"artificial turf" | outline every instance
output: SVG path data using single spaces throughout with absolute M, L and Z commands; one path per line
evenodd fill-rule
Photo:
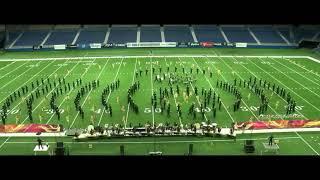
M 280 56 L 307 56 L 314 57 L 319 59 L 318 55 L 307 50 L 293 49 L 284 50 L 264 49 L 152 49 L 152 55 L 150 49 L 114 49 L 112 50 L 102 50 L 38 52 L 6 52 L 1 55 L 0 68 L 0 104 L 11 94 L 27 84 L 31 90 L 31 83 L 42 78 L 46 81 L 48 76 L 51 82 L 64 77 L 66 82 L 71 83 L 81 77 L 83 85 L 99 79 L 100 84 L 98 88 L 88 92 L 81 98 L 80 103 L 83 107 L 85 119 L 81 118 L 75 109 L 74 100 L 80 86 L 65 92 L 57 98 L 56 103 L 62 112 L 60 120 L 50 111 L 49 101 L 52 94 L 46 93 L 35 100 L 33 104 L 33 123 L 61 124 L 66 128 L 86 128 L 89 123 L 93 121 L 95 125 L 118 124 L 125 126 L 135 125 L 148 123 L 156 125 L 160 123 L 167 123 L 187 124 L 209 120 L 223 127 L 230 127 L 231 123 L 252 120 L 268 120 L 271 118 L 261 118 L 258 114 L 260 99 L 246 87 L 237 87 L 243 98 L 239 111 L 233 112 L 234 95 L 216 87 L 216 82 L 221 81 L 233 84 L 235 79 L 240 80 L 247 80 L 251 77 L 268 81 L 286 89 L 297 102 L 297 117 L 286 116 L 285 100 L 274 94 L 270 91 L 266 91 L 269 101 L 270 108 L 263 114 L 274 116 L 270 119 L 280 119 L 274 115 L 281 115 L 283 119 L 304 119 L 319 120 L 320 105 L 318 99 L 320 95 L 320 88 L 319 64 L 306 58 L 276 58 L 216 57 L 206 57 L 201 55 L 250 55 L 263 56 L 267 55 Z M 186 89 L 186 85 L 179 83 L 180 92 L 179 96 L 171 96 L 167 99 L 171 105 L 171 115 L 169 119 L 166 112 L 161 113 L 159 107 L 152 112 L 151 97 L 154 91 L 159 97 L 159 89 L 169 88 L 168 81 L 158 82 L 154 81 L 155 76 L 159 74 L 160 66 L 165 73 L 168 66 L 171 73 L 177 67 L 176 75 L 183 75 L 182 68 L 187 72 L 193 69 L 192 77 L 197 80 L 190 85 L 191 96 L 187 99 L 182 95 Z M 307 134 L 303 133 L 292 133 L 281 141 L 281 154 L 316 154 L 320 152 L 317 140 L 318 133 Z M 228 141 L 204 142 L 195 143 L 195 154 L 219 154 L 236 155 L 243 154 L 243 141 L 235 141 Z M 198 114 L 195 120 L 187 113 L 193 101 L 198 109 L 203 100 L 201 93 L 202 88 L 207 90 L 211 89 L 221 96 L 222 106 L 214 119 L 211 107 L 207 108 L 204 119 Z M 87 150 L 87 144 L 72 144 L 71 153 L 76 154 L 117 154 L 120 145 L 103 143 L 95 145 L 93 149 Z M 19 123 L 30 123 L 27 113 L 26 103 L 23 98 L 17 98 L 12 105 L 6 123 L 10 124 Z M 34 144 L 13 143 L 21 140 L 12 137 L 9 141 L 5 137 L 1 142 L 0 154 L 29 154 L 29 146 L 34 146 Z M 108 95 L 107 100 L 112 107 L 113 113 L 112 117 L 103 108 L 101 104 L 101 95 L 104 88 L 119 78 L 121 87 Z M 168 154 L 186 154 L 188 142 L 166 143 L 159 144 L 159 149 Z M 127 90 L 133 83 L 139 81 L 141 89 L 132 96 L 139 108 L 139 114 L 132 112 L 127 103 Z M 153 143 L 135 144 L 128 143 L 128 154 L 144 154 L 154 148 Z M 182 109 L 182 118 L 178 117 L 175 104 L 180 102 Z M 18 58 L 44 58 L 40 61 L 29 60 L 21 61 L 13 61 Z M 199 100 L 194 95 L 194 87 L 198 87 Z M 111 58 L 107 56 L 133 56 L 129 58 Z M 173 140 L 177 138 L 165 139 L 157 138 L 156 142 Z M 290 149 L 291 142 L 297 144 L 297 149 Z M 54 60 L 46 59 L 55 57 L 66 58 L 61 60 Z M 262 149 L 261 140 L 257 140 L 257 146 Z M 68 59 L 68 57 L 83 57 L 78 60 Z M 134 76 L 140 69 L 143 71 L 142 75 Z M 259 137 L 267 138 L 263 135 L 252 135 L 252 138 Z M 184 57 L 184 55 L 195 55 L 199 57 Z M 187 142 L 193 138 L 181 138 Z M 142 141 L 154 141 L 145 137 Z M 102 56 L 106 58 L 85 58 Z M 244 134 L 237 138 L 247 138 Z M 145 74 L 145 69 L 149 69 L 148 75 Z M 197 68 L 200 70 L 199 74 L 195 73 Z M 21 138 L 29 141 L 33 138 Z M 154 67 L 156 73 L 151 73 Z M 136 139 L 130 139 L 127 141 L 136 141 Z M 138 55 L 147 57 L 133 57 Z M 176 83 L 172 89 L 176 90 Z M 211 78 L 209 72 L 213 73 Z M 201 72 L 205 69 L 206 73 Z M 174 55 L 178 57 L 169 57 Z M 102 141 L 108 142 L 113 140 Z

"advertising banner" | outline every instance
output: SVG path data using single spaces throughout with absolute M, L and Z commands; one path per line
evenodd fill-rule
M 73 44 L 69 44 L 69 46 L 68 44 L 66 48 L 70 49 L 74 49 L 78 48 L 78 44 L 72 45 Z
M 126 47 L 131 48 L 147 47 L 177 47 L 177 43 L 175 42 L 141 42 L 139 43 L 128 43 L 127 42 Z
M 200 42 L 200 45 L 203 47 L 213 47 L 214 45 L 214 43 L 212 42 Z
M 101 43 L 91 43 L 90 46 L 90 48 L 101 48 Z
M 38 45 L 34 45 L 33 48 L 33 50 L 38 50 L 42 49 L 42 46 Z
M 190 47 L 200 47 L 200 43 L 198 42 L 189 42 L 188 45 Z
M 126 47 L 126 44 L 121 44 L 113 43 L 113 47 Z
M 113 43 L 107 43 L 102 46 L 104 48 L 112 48 L 113 47 Z
M 178 44 L 177 42 L 177 47 L 188 47 L 188 43 L 183 42 L 179 42 Z
M 235 43 L 235 46 L 238 47 L 247 47 L 247 43 Z
M 54 45 L 54 49 L 57 50 L 62 50 L 66 49 L 66 45 L 64 44 L 60 45 Z

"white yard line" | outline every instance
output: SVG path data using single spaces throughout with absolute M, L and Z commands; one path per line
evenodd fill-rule
M 2 70 L 8 67 L 17 62 L 18 61 L 12 61 L 12 62 L 1 68 L 0 69 L 1 70 Z M 1 59 L 0 61 L 1 63 Z
M 307 90 L 308 90 L 312 93 L 320 98 L 320 95 L 317 94 L 308 88 L 306 87 L 302 84 L 289 76 L 282 72 L 280 71 L 282 70 L 280 70 L 274 66 L 270 65 L 270 68 L 271 66 L 274 70 L 275 69 L 280 72 L 280 73 L 284 75 L 290 79 L 298 84 L 303 87 Z M 260 57 L 259 60 L 261 60 Z
M 308 101 L 295 92 L 296 91 L 291 90 L 291 92 L 292 92 L 306 102 L 320 112 L 320 109 L 318 108 Z M 276 78 L 269 73 L 266 72 L 266 73 L 281 84 L 288 89 L 291 89 L 289 88 L 284 84 Z M 265 70 L 263 69 L 257 65 L 252 61 L 248 60 L 251 62 L 257 67 L 263 71 Z
M 31 94 L 37 90 L 38 90 L 38 87 L 37 87 L 29 93 L 26 97 L 26 98 L 31 95 Z M 13 111 L 16 107 L 17 107 L 23 102 L 25 101 L 23 100 L 21 100 L 17 105 L 12 108 Z M 53 73 L 52 73 L 47 77 L 51 77 L 55 72 L 59 70 L 62 66 L 60 66 L 60 67 L 56 69 Z M 47 94 L 46 98 L 48 96 Z M 50 62 L 49 65 L 51 64 Z
M 197 97 L 196 95 L 195 97 L 197 100 L 199 106 L 201 106 L 201 103 Z M 194 92 L 195 92 L 194 85 L 193 87 L 192 83 L 188 83 L 190 84 L 193 91 Z M 207 122 L 208 120 L 205 114 L 204 115 L 204 116 L 206 120 Z M 178 58 L 180 62 L 182 61 L 181 60 L 179 56 Z M 182 64 L 184 68 L 184 65 L 181 63 Z M 198 67 L 199 67 L 199 66 L 198 65 Z M 200 69 L 201 69 L 201 68 L 200 67 Z M 223 104 L 223 103 L 222 102 L 222 104 Z M 202 111 L 202 110 L 201 109 L 201 111 Z
M 67 95 L 67 96 L 65 96 L 61 103 L 59 104 L 58 108 L 60 108 L 67 98 L 67 97 L 68 96 L 72 93 L 74 89 L 70 90 L 72 91 L 69 91 Z M 87 73 L 89 69 L 92 65 L 91 63 L 85 72 L 84 70 L 84 72 L 81 76 L 80 78 L 84 78 L 82 77 Z M 47 124 L 50 122 L 54 115 L 54 112 L 46 123 Z M 79 63 L 78 61 L 77 65 Z
M 232 116 L 223 102 L 221 101 L 222 106 L 223 106 L 230 118 L 231 118 L 232 122 L 235 122 L 234 118 Z M 215 89 L 212 85 L 211 83 L 205 75 L 205 77 L 206 79 L 212 89 L 215 90 Z M 200 70 L 202 70 L 202 69 L 195 60 L 196 59 L 192 58 L 195 63 L 196 63 Z
M 309 148 L 310 146 L 310 150 L 311 149 L 318 155 L 319 155 L 317 151 L 315 151 L 313 147 L 308 143 L 296 132 L 295 132 L 302 141 L 308 145 Z M 243 65 L 241 64 L 240 64 L 241 66 L 248 70 L 252 74 L 256 77 L 258 77 Z M 304 116 L 301 112 L 297 110 L 297 112 L 301 115 L 306 119 L 308 119 L 308 118 Z M 277 114 L 278 114 L 269 104 L 268 107 L 272 110 Z M 279 96 L 282 100 L 286 102 L 284 98 L 283 100 L 283 98 Z M 232 58 L 235 59 L 237 62 L 236 58 Z M 273 78 L 275 79 L 274 76 Z M 277 79 L 276 80 L 279 82 Z
M 130 109 L 130 104 L 129 102 L 127 106 L 127 110 L 126 117 L 124 127 L 126 128 L 127 123 L 128 119 L 128 117 Z M 133 72 L 133 76 L 131 86 L 134 84 L 136 69 L 137 59 L 136 57 L 135 67 Z
M 2 89 L 7 86 L 7 85 L 11 83 L 21 76 L 28 72 L 29 71 L 33 68 L 35 67 L 31 67 L 25 71 L 14 78 L 10 81 L 4 85 L 0 87 L 0 89 Z
M 120 71 L 123 60 L 124 59 L 122 59 L 117 71 L 115 78 L 114 77 L 113 82 L 116 81 L 117 77 L 118 77 L 119 71 Z M 105 111 L 102 107 L 103 110 L 100 117 L 98 125 L 100 125 L 102 118 L 104 114 Z M 111 95 L 111 91 L 110 91 L 107 97 L 106 102 L 108 102 Z
M 249 107 L 242 98 L 241 100 L 247 108 L 256 119 L 258 119 L 258 118 Z M 232 69 L 232 68 L 220 58 L 219 58 L 224 64 L 228 66 L 228 69 L 229 67 L 231 71 Z M 243 80 L 243 79 L 238 73 L 234 73 L 239 77 L 240 77 L 241 80 Z M 221 74 L 222 78 L 226 81 L 225 77 Z M 211 63 L 211 67 L 212 65 L 216 70 L 217 68 L 213 65 Z M 211 61 L 214 61 L 212 58 Z M 208 59 L 210 60 L 209 57 Z
M 320 63 L 320 60 L 317 59 L 309 56 L 305 57 L 315 62 Z M 284 58 L 294 58 L 292 57 L 285 57 L 284 55 Z
M 308 69 L 301 65 L 296 63 L 296 62 L 291 60 L 291 59 L 284 58 L 284 59 L 297 66 L 309 72 L 310 73 L 311 73 L 317 76 L 318 77 L 320 77 L 320 75 L 316 73 L 311 70 Z
M 175 103 L 175 107 L 177 108 L 177 104 L 178 106 L 176 99 L 175 95 L 174 97 L 173 95 Z M 182 121 L 180 116 L 178 116 L 180 124 L 181 125 L 182 125 Z M 165 61 L 167 64 L 166 58 L 165 56 Z M 177 114 L 179 115 L 178 111 Z
M 98 75 L 99 76 L 95 79 L 99 79 L 101 75 L 109 61 L 109 58 L 108 60 L 104 65 L 102 69 Z M 84 100 L 84 101 L 81 106 L 82 108 L 86 102 L 87 99 L 91 93 L 93 89 L 91 87 L 91 89 Z M 73 121 L 69 127 L 69 129 L 72 128 L 73 125 L 79 114 L 79 111 L 78 111 Z M 120 65 L 121 67 L 122 62 L 122 60 Z
M 253 75 L 253 76 L 258 78 L 258 77 L 255 73 L 251 71 L 245 66 L 241 64 L 240 65 Z M 298 113 L 306 119 L 309 119 L 307 118 L 298 110 L 296 110 Z M 276 114 L 280 114 L 278 113 L 268 104 L 268 107 L 273 110 Z M 283 102 L 286 102 L 286 100 L 281 97 L 282 96 L 277 95 L 279 98 L 283 100 Z M 237 61 L 239 61 L 235 58 L 232 58 Z
M 316 82 L 315 82 L 309 78 L 301 74 L 301 72 L 294 70 L 293 69 L 288 67 L 289 66 L 284 65 L 279 61 L 274 60 L 283 66 L 286 67 L 292 71 L 296 73 L 305 78 L 311 82 L 317 85 L 318 86 L 320 86 L 320 84 Z M 299 67 L 300 68 L 301 68 L 309 72 L 310 73 L 317 75 L 319 78 L 319 76 L 320 75 L 316 74 L 310 70 L 307 69 L 294 63 L 292 63 L 289 59 L 289 62 Z M 273 59 L 272 57 L 271 59 Z
M 151 66 L 150 70 L 150 74 L 151 80 L 150 78 L 151 82 L 151 97 L 153 97 L 154 90 L 153 87 L 153 82 L 152 73 L 153 75 L 152 66 L 152 57 L 150 57 L 150 66 Z M 152 126 L 154 129 L 155 125 L 155 119 L 154 112 L 154 108 L 153 104 L 151 105 L 152 109 L 151 107 L 152 114 L 152 118 L 153 126 Z
M 7 144 L 7 142 L 10 138 L 9 136 L 0 146 L 0 150 L 4 145 L 6 142 Z
M 295 132 L 304 143 L 307 144 L 308 147 L 314 151 L 312 152 L 314 152 L 318 155 L 320 154 L 306 141 L 301 135 L 296 132 Z
M 55 60 L 53 61 L 52 62 L 48 64 L 37 73 L 35 74 L 25 82 L 19 87 L 17 89 L 12 92 L 14 92 L 18 90 L 30 81 L 39 74 L 51 64 L 54 62 L 55 62 Z M 10 96 L 9 94 L 8 96 L 0 101 L 0 104 L 2 102 Z
M 33 77 L 40 73 L 50 65 L 57 60 L 53 60 L 52 62 L 48 64 L 43 68 L 40 70 L 42 71 L 40 71 L 31 78 L 26 82 L 23 84 L 25 84 L 31 80 L 32 78 L 33 80 Z M 0 148 L 12 137 L 10 136 L 6 139 L 6 141 L 2 143 L 4 144 L 1 144 Z M 63 66 L 60 66 L 56 69 L 59 69 Z M 34 89 L 29 95 L 34 91 L 37 89 Z M 52 76 L 53 72 L 52 74 L 51 73 L 49 77 Z M 27 118 L 21 123 L 19 124 L 22 124 Z M 87 52 L 86 56 L 88 54 Z M 1 103 L 3 101 L 2 99 Z M 21 100 L 20 104 L 22 102 Z
M 7 76 L 9 74 L 15 71 L 21 67 L 22 66 L 26 64 L 27 62 L 28 64 L 28 61 L 26 62 L 21 65 L 10 71 L 4 75 L 0 76 L 0 79 L 2 79 L 2 78 Z
M 32 114 L 44 101 L 44 100 L 43 98 L 39 104 L 38 102 L 38 105 L 32 110 Z M 69 74 L 68 72 L 64 77 L 65 78 L 70 74 L 79 63 L 75 64 L 77 65 L 74 65 Z M 44 97 L 47 98 L 55 89 L 56 91 L 57 87 L 53 87 L 53 89 Z M 49 75 L 49 77 L 50 77 L 62 67 L 63 66 L 59 66 L 59 68 L 57 68 L 54 72 Z M 21 124 L 29 118 L 27 117 L 26 117 Z M 22 102 L 24 101 L 21 101 L 17 106 Z M 34 92 L 36 90 L 35 88 Z
M 54 61 L 46 65 L 41 71 L 37 73 L 37 74 L 44 70 L 45 69 L 47 69 L 45 68 L 54 62 L 56 61 L 54 59 Z M 6 140 L 0 147 L 1 148 L 11 137 L 10 135 Z M 14 107 L 13 109 L 19 105 L 23 100 L 22 100 L 19 104 Z M 35 90 L 31 91 L 29 95 L 34 91 L 37 89 L 33 89 Z M 26 119 L 21 123 L 19 124 L 22 124 Z M 33 78 L 28 79 L 30 80 Z M 61 66 L 58 68 L 59 69 Z
M 181 57 L 200 57 L 198 58 L 205 57 L 218 57 L 217 55 L 209 55 L 211 56 L 203 55 L 189 55 L 184 54 L 180 55 L 161 55 L 163 56 L 158 55 L 154 55 L 150 56 L 151 55 L 143 56 L 103 56 L 79 57 L 72 56 L 74 57 L 65 57 L 45 58 L 20 58 L 0 59 L 0 61 L 26 61 L 31 60 L 36 61 L 55 60 L 64 60 L 68 59 L 72 60 L 91 59 L 104 59 L 109 58 L 114 59 L 125 58 L 123 59 L 132 58 L 151 58 L 149 57 L 157 58 L 170 57 L 174 58 Z M 227 55 L 223 55 L 219 57 L 229 57 L 246 58 L 293 58 L 307 58 L 309 59 L 317 62 L 320 63 L 320 61 L 314 58 L 307 56 L 251 56 L 253 55 L 245 56 L 246 55 L 241 56 Z

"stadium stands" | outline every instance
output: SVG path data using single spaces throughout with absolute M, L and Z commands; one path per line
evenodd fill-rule
M 318 34 L 318 35 L 315 39 L 315 40 L 320 42 L 320 34 Z
M 47 40 L 45 44 L 45 45 L 49 45 L 66 44 L 71 44 L 74 39 L 75 36 L 77 32 L 77 30 L 56 30 L 54 31 L 53 31 L 49 38 Z
M 185 25 L 165 25 L 164 27 L 165 41 L 168 42 L 194 42 L 193 38 L 190 31 L 189 26 Z
M 273 28 L 273 26 L 249 26 L 250 29 L 259 40 L 262 43 L 286 43 L 281 37 Z
M 15 32 L 9 32 L 9 39 L 7 43 L 7 45 L 12 45 L 10 44 L 14 42 L 13 41 L 17 40 L 15 39 L 23 32 L 17 31 L 13 31 Z
M 294 37 L 290 37 L 290 26 L 288 25 L 284 26 L 277 26 L 276 28 L 282 35 L 289 43 L 294 43 Z
M 140 42 L 161 42 L 160 26 L 141 26 Z
M 107 30 L 107 29 L 102 30 L 92 29 L 83 29 L 80 33 L 80 34 L 76 42 L 76 44 L 82 44 L 99 43 L 103 43 Z
M 113 28 L 112 26 L 110 33 L 108 41 L 108 43 L 119 43 L 123 44 L 129 42 L 136 42 L 137 34 L 137 27 L 126 27 L 118 26 L 120 27 L 115 26 Z
M 7 25 L 6 29 L 9 33 L 9 37 L 6 46 L 10 48 L 30 47 L 34 45 L 39 45 L 45 41 L 44 45 L 67 44 L 75 43 L 78 44 L 103 43 L 115 43 L 124 44 L 130 42 L 160 42 L 164 41 L 169 42 L 193 42 L 197 40 L 199 42 L 215 42 L 220 43 L 228 41 L 231 42 L 242 42 L 265 45 L 273 44 L 294 45 L 298 44 L 303 39 L 307 40 L 320 41 L 320 26 L 310 26 L 304 25 L 300 26 L 284 25 L 223 25 L 219 26 L 215 25 L 165 25 L 161 28 L 160 25 L 143 25 L 139 28 L 135 25 L 113 25 L 109 27 L 109 25 Z
M 242 42 L 253 43 L 257 43 L 250 33 L 249 32 L 247 28 L 243 26 L 221 26 L 222 29 L 230 42 Z
M 320 30 L 318 29 L 311 28 L 309 27 L 305 27 L 301 26 L 301 27 L 295 29 L 294 34 L 295 32 L 295 39 L 296 43 L 297 43 L 304 39 L 307 40 L 312 40 L 313 37 L 319 32 L 320 32 Z
M 193 28 L 198 41 L 201 42 L 208 42 L 206 41 L 213 42 L 219 42 L 217 43 L 225 42 L 225 40 L 220 31 L 216 25 L 193 25 Z
M 27 31 L 23 33 L 23 34 L 19 39 L 14 45 L 15 46 L 27 46 L 40 45 L 43 40 L 47 34 L 49 32 L 47 31 Z

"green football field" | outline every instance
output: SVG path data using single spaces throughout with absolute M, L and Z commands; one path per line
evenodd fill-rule
M 32 123 L 47 124 L 61 124 L 65 129 L 80 128 L 86 128 L 91 122 L 95 125 L 118 124 L 127 127 L 148 124 L 156 126 L 160 123 L 180 124 L 187 125 L 191 123 L 208 121 L 217 123 L 221 127 L 229 127 L 234 122 L 243 122 L 251 120 L 302 119 L 319 120 L 320 104 L 320 67 L 318 63 L 307 58 L 298 56 L 306 56 L 320 59 L 318 55 L 308 50 L 291 49 L 287 50 L 259 49 L 189 49 L 127 49 L 67 51 L 29 52 L 3 52 L 0 56 L 0 104 L 4 103 L 6 99 L 23 87 L 28 86 L 29 91 L 14 100 L 10 107 L 6 124 L 24 124 L 31 123 L 28 116 L 25 99 L 39 89 L 40 95 L 33 103 L 32 115 L 33 119 Z M 71 138 L 43 138 L 54 146 L 57 140 L 64 141 L 72 155 L 119 155 L 119 145 L 125 145 L 125 152 L 129 155 L 143 155 L 154 150 L 159 150 L 168 155 L 183 155 L 187 153 L 189 144 L 194 144 L 194 154 L 201 155 L 243 155 L 243 144 L 245 139 L 254 139 L 256 146 L 256 155 L 260 154 L 263 149 L 262 142 L 267 141 L 268 134 L 237 135 L 236 141 L 226 138 L 192 137 L 132 138 L 112 139 L 90 142 L 73 142 Z M 279 139 L 280 154 L 287 155 L 320 155 L 320 144 L 319 133 L 313 132 L 274 134 L 275 138 Z M 286 115 L 286 100 L 269 90 L 264 91 L 269 101 L 269 108 L 265 113 L 259 115 L 260 98 L 249 89 L 243 86 L 243 81 L 247 81 L 251 78 L 264 81 L 286 89 L 297 103 L 295 115 Z M 183 70 L 195 81 L 190 84 L 190 96 L 186 96 L 186 84 L 178 82 L 179 90 L 178 95 L 175 83 L 173 87 L 173 95 L 166 99 L 171 106 L 170 118 L 165 110 L 161 110 L 160 105 L 152 111 L 151 98 L 155 91 L 158 99 L 160 89 L 170 89 L 167 79 L 160 82 L 155 80 L 155 76 L 171 73 L 175 76 L 185 77 Z M 0 155 L 32 155 L 35 144 L 35 138 L 19 137 L 1 137 L 0 142 Z M 221 110 L 217 107 L 215 118 L 211 104 L 205 109 L 205 114 L 202 118 L 199 108 L 204 103 L 202 89 L 209 91 L 210 87 L 222 100 Z M 217 86 L 217 82 L 226 82 L 233 85 L 236 78 L 237 88 L 242 96 L 240 110 L 234 111 L 233 104 L 236 100 L 233 94 Z M 99 80 L 99 88 L 88 88 L 80 100 L 80 104 L 84 111 L 83 120 L 75 107 L 74 100 L 81 87 L 90 83 L 95 80 Z M 116 80 L 120 80 L 120 87 L 104 96 L 112 108 L 112 118 L 109 111 L 104 110 L 101 101 L 101 96 L 104 89 Z M 140 82 L 140 88 L 132 97 L 139 108 L 139 113 L 134 113 L 128 105 L 127 98 L 128 88 L 135 82 Z M 50 108 L 50 100 L 52 93 L 58 90 L 59 94 L 55 102 L 61 113 L 60 121 Z M 198 112 L 195 118 L 188 114 L 188 109 L 194 103 Z M 73 81 L 82 78 L 82 86 L 72 86 Z M 181 117 L 178 116 L 176 104 L 180 104 L 182 111 Z M 48 78 L 52 84 L 56 81 L 57 87 L 49 88 Z M 66 80 L 59 85 L 59 78 Z M 287 56 L 285 58 L 263 56 Z M 197 87 L 198 97 L 194 95 Z M 92 144 L 92 148 L 88 148 L 88 144 Z M 257 56 L 248 58 L 243 56 Z M 32 90 L 32 83 L 36 86 Z M 69 90 L 67 83 L 71 85 Z M 44 89 L 47 84 L 48 90 Z

